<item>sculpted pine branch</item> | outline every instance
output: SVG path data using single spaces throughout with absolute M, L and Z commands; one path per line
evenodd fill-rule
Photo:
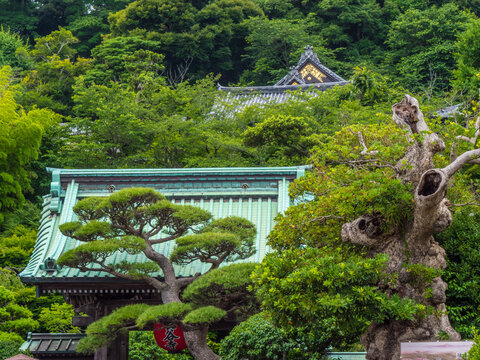
M 180 292 L 203 278 L 199 273 L 191 277 L 183 278 L 176 273 L 174 264 L 187 264 L 197 261 L 212 265 L 207 273 L 211 273 L 227 260 L 247 259 L 254 253 L 253 240 L 256 233 L 254 225 L 245 219 L 232 217 L 210 221 L 212 216 L 209 212 L 193 206 L 172 204 L 162 195 L 151 189 L 132 188 L 119 191 L 103 199 L 87 199 L 79 201 L 74 209 L 81 221 L 63 224 L 60 229 L 65 235 L 86 243 L 64 253 L 58 260 L 58 264 L 77 268 L 83 271 L 104 272 L 123 279 L 143 281 L 159 290 L 163 304 L 153 312 L 149 310 L 144 314 L 148 319 L 148 323 L 161 321 L 178 324 L 182 327 L 189 350 L 197 360 L 214 360 L 220 358 L 207 346 L 206 333 L 210 324 L 218 321 L 227 314 L 226 309 L 211 306 L 194 308 L 181 300 Z M 133 255 L 144 255 L 147 261 L 131 263 L 126 261 L 114 263 L 111 257 L 118 252 Z M 156 245 L 168 241 L 176 241 L 176 246 L 170 258 L 161 253 Z M 84 342 L 104 346 L 104 342 L 94 342 L 89 335 Z M 245 292 L 249 277 L 245 276 L 240 287 Z M 228 282 L 216 289 L 216 293 L 220 296 Z M 128 322 L 132 320 L 131 314 L 127 308 L 124 313 Z M 114 316 L 101 321 L 116 321 Z M 105 341 L 112 340 L 112 336 L 105 335 Z M 108 327 L 101 327 L 102 331 L 109 332 Z M 180 309 L 181 313 L 175 312 L 171 309 Z M 127 324 L 117 324 L 120 329 Z M 192 233 L 185 235 L 190 229 Z M 143 326 L 137 322 L 137 327 Z

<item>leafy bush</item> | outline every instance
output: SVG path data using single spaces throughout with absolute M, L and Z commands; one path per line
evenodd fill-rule
M 52 304 L 50 308 L 46 308 L 42 309 L 39 319 L 40 323 L 46 328 L 48 332 L 55 333 L 76 333 L 80 332 L 80 329 L 72 326 L 72 318 L 74 315 L 74 311 L 72 305 L 64 303 L 65 304 L 57 304 Z
M 474 338 L 474 343 L 470 350 L 465 358 L 469 360 L 480 360 L 480 335 L 477 331 L 476 334 Z
M 170 354 L 165 350 L 161 349 L 156 343 L 154 338 L 153 331 L 136 331 L 130 332 L 129 341 L 129 360 L 189 360 L 193 359 L 191 356 L 185 353 L 177 354 Z
M 452 225 L 444 232 L 436 235 L 436 238 L 447 253 L 447 267 L 443 275 L 443 279 L 449 284 L 446 292 L 447 298 L 446 304 L 450 320 L 455 329 L 465 338 L 472 338 L 474 334 L 471 329 L 480 328 L 480 248 L 478 244 L 480 239 L 480 212 L 466 208 L 454 214 L 454 219 Z
M 7 359 L 18 354 L 23 354 L 24 352 L 19 351 L 20 344 L 16 342 L 12 341 L 4 340 L 0 340 L 0 359 Z
M 308 328 L 293 328 L 289 331 L 282 328 L 276 328 L 264 313 L 260 313 L 251 317 L 234 328 L 229 335 L 222 340 L 219 353 L 223 360 L 241 360 L 246 358 L 253 360 L 300 359 L 321 359 L 325 351 L 328 346 L 326 341 L 328 337 L 328 331 L 323 331 L 314 325 Z

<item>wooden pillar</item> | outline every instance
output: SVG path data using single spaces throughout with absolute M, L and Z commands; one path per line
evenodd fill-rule
M 128 360 L 128 342 L 129 338 L 128 331 L 126 334 L 118 336 L 117 339 L 108 346 L 108 353 L 107 360 Z
M 128 332 L 127 334 L 118 336 L 108 347 L 103 347 L 97 350 L 94 356 L 94 360 L 128 360 Z
M 107 360 L 107 347 L 105 346 L 95 351 L 94 356 L 94 360 Z

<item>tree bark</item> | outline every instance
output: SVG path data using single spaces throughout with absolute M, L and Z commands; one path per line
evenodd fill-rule
M 207 345 L 207 337 L 208 327 L 204 326 L 200 328 L 190 328 L 187 326 L 183 326 L 184 335 L 187 346 L 195 360 L 220 360 L 220 356 L 216 355 Z
M 360 340 L 366 348 L 368 360 L 400 360 L 400 341 L 428 341 L 437 340 L 439 333 L 448 335 L 450 340 L 460 340 L 460 335 L 450 326 L 445 306 L 446 297 L 445 292 L 447 285 L 440 277 L 435 277 L 430 284 L 415 284 L 406 266 L 418 264 L 442 270 L 446 267 L 445 252 L 433 238 L 433 234 L 445 230 L 452 223 L 452 216 L 447 206 L 446 191 L 449 180 L 464 164 L 476 162 L 480 154 L 480 150 L 473 150 L 459 156 L 449 165 L 443 169 L 435 169 L 432 156 L 445 149 L 445 145 L 438 135 L 430 132 L 416 99 L 407 94 L 402 101 L 393 106 L 393 120 L 399 126 L 407 130 L 407 136 L 411 143 L 404 158 L 399 161 L 397 175 L 403 182 L 412 184 L 415 189 L 414 196 L 413 215 L 410 221 L 397 228 L 385 232 L 381 228 L 381 215 L 366 215 L 344 225 L 342 229 L 342 240 L 348 242 L 365 246 L 369 249 L 370 257 L 382 253 L 388 254 L 387 272 L 398 274 L 398 282 L 394 284 L 379 284 L 380 288 L 390 294 L 397 294 L 402 297 L 408 297 L 433 309 L 433 314 L 412 321 L 398 320 L 389 320 L 381 324 L 372 323 Z M 419 139 L 411 135 L 420 134 Z

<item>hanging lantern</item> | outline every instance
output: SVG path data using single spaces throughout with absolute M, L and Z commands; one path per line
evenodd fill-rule
M 180 351 L 187 348 L 183 332 L 178 324 L 176 328 L 167 328 L 160 324 L 154 324 L 154 336 L 158 346 L 170 352 Z

